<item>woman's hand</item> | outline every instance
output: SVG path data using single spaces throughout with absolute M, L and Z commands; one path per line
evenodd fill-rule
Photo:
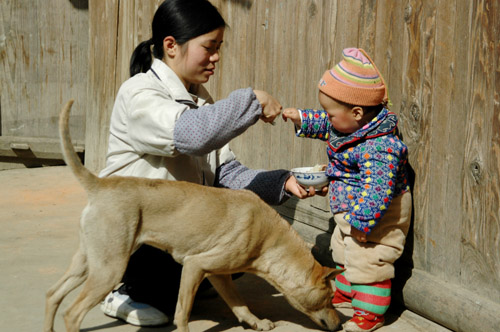
M 308 191 L 303 187 L 299 184 L 294 176 L 290 176 L 285 183 L 285 190 L 290 193 L 299 198 L 302 199 L 310 197 L 317 195 L 324 196 L 328 193 L 328 186 L 323 187 L 320 191 L 316 191 L 314 187 L 310 186 Z
M 261 120 L 267 123 L 273 123 L 275 118 L 280 115 L 282 107 L 280 103 L 276 99 L 266 92 L 261 90 L 253 90 L 258 100 L 262 107 L 262 113 L 260 117 Z
M 285 122 L 289 119 L 296 125 L 300 126 L 302 121 L 301 118 L 300 114 L 297 108 L 287 108 L 283 110 L 282 117 Z
M 351 225 L 350 235 L 355 238 L 358 242 L 366 243 L 367 242 L 367 238 L 365 233 L 359 230 L 352 226 Z

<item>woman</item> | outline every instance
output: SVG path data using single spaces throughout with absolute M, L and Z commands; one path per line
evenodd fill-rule
M 226 24 L 216 8 L 205 0 L 167 0 L 161 4 L 154 16 L 152 24 L 153 38 L 139 44 L 132 55 L 130 67 L 131 78 L 124 82 L 117 95 L 111 118 L 109 144 L 106 166 L 99 175 L 103 177 L 117 175 L 187 181 L 205 185 L 239 189 L 245 188 L 253 191 L 269 204 L 280 204 L 293 194 L 301 199 L 315 194 L 314 188 L 306 192 L 286 170 L 265 171 L 249 169 L 238 162 L 227 144 L 233 138 L 239 135 L 260 119 L 265 122 L 271 122 L 281 113 L 281 104 L 266 92 L 250 88 L 233 91 L 227 98 L 214 103 L 208 93 L 201 84 L 206 83 L 213 74 L 217 64 Z M 107 296 L 101 308 L 107 315 L 122 319 L 134 325 L 147 326 L 164 324 L 169 320 L 165 314 L 176 304 L 181 267 L 168 254 L 152 247 L 142 246 L 131 258 L 121 287 Z M 152 45 L 154 60 L 151 54 Z

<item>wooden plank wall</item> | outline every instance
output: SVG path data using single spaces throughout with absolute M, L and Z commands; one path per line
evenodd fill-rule
M 108 140 L 109 122 L 115 96 L 122 82 L 129 77 L 129 61 L 133 50 L 138 43 L 151 37 L 151 21 L 155 11 L 161 1 L 157 0 L 145 1 L 89 0 L 89 19 L 91 23 L 89 33 L 90 38 L 89 45 L 89 79 L 88 84 L 89 102 L 86 117 L 86 122 L 93 125 L 87 127 L 85 144 L 86 148 L 85 162 L 90 169 L 97 171 L 103 168 L 105 164 L 105 157 Z
M 1 0 L 0 5 L 0 169 L 3 162 L 13 161 L 14 158 L 34 157 L 49 159 L 58 156 L 60 160 L 57 124 L 58 114 L 62 103 L 71 98 L 75 98 L 76 102 L 70 123 L 73 139 L 83 145 L 85 129 L 85 104 L 87 100 L 88 44 L 88 22 L 87 1 L 81 0 L 15 0 Z

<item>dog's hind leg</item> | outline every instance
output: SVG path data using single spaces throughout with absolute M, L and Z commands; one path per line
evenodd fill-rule
M 48 290 L 46 296 L 45 318 L 44 329 L 45 332 L 52 332 L 56 312 L 63 299 L 68 294 L 83 283 L 88 274 L 86 257 L 82 252 L 80 248 L 74 255 L 70 266 L 63 276 L 59 280 L 59 281 Z
M 207 277 L 214 287 L 233 312 L 239 321 L 247 323 L 252 329 L 259 331 L 267 331 L 274 328 L 274 324 L 270 320 L 264 319 L 262 320 L 252 314 L 243 299 L 241 298 L 236 289 L 230 275 L 212 275 Z
M 92 264 L 89 260 L 89 271 L 88 276 L 79 295 L 64 314 L 64 319 L 66 326 L 67 332 L 78 332 L 82 321 L 88 311 L 98 304 L 120 281 L 126 267 L 127 259 L 121 259 L 118 255 L 112 259 L 106 259 L 101 262 L 105 268 L 98 265 Z

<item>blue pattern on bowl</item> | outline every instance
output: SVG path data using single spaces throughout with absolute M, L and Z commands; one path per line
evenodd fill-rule
M 326 175 L 325 171 L 311 172 L 310 170 L 314 167 L 302 167 L 298 168 L 292 168 L 292 173 L 300 184 L 306 188 L 312 186 L 316 189 L 320 189 L 328 184 L 329 182 L 328 176 Z

